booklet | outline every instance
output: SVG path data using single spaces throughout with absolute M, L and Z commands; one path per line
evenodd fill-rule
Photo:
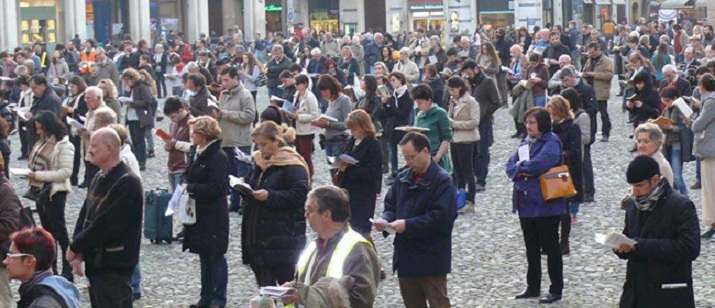
M 429 61 L 430 64 L 434 64 L 438 63 L 438 60 L 436 56 L 433 55 L 428 57 Z
M 271 101 L 282 102 L 286 102 L 288 101 L 284 99 L 279 97 L 275 96 L 272 95 L 270 98 Z
M 26 168 L 11 168 L 13 167 L 9 168 L 10 175 L 15 176 L 24 177 L 28 175 L 32 172 L 30 169 Z
M 292 287 L 274 286 L 265 286 L 267 287 L 262 287 L 259 289 L 259 293 L 263 296 L 265 296 L 278 299 L 283 297 L 287 295 L 291 292 L 296 290 L 296 289 Z
M 229 175 L 229 183 L 231 187 L 244 193 L 253 195 L 253 190 L 249 184 L 245 182 L 243 177 L 239 178 L 232 175 Z
M 389 225 L 388 223 L 384 223 L 383 226 L 385 231 L 383 231 L 389 234 L 393 234 L 396 233 L 396 230 L 390 226 Z M 375 222 L 373 218 L 369 218 L 369 222 L 373 223 Z
M 157 129 L 155 133 L 158 136 L 163 140 L 171 140 L 172 138 L 170 135 L 161 129 Z
M 66 118 L 68 124 L 78 130 L 86 129 L 84 125 L 83 124 L 68 116 Z
M 283 100 L 283 104 L 281 108 L 285 111 L 291 113 L 297 111 L 297 108 L 290 102 L 286 100 Z
M 660 124 L 664 124 L 668 123 L 672 124 L 676 124 L 677 122 L 671 119 L 661 116 L 654 120 L 649 121 L 652 123 L 660 125 Z
M 347 154 L 342 154 L 337 157 L 329 156 L 327 158 L 328 161 L 331 166 L 331 169 L 335 169 L 337 168 L 336 164 L 339 160 L 340 161 L 344 162 L 350 165 L 355 165 L 356 167 L 359 163 L 359 161 Z
M 637 243 L 636 241 L 627 237 L 621 233 L 610 230 L 606 234 L 602 234 L 596 233 L 595 238 L 596 242 L 612 248 L 618 248 L 622 244 L 633 245 Z
M 693 111 L 685 100 L 681 97 L 680 97 L 673 102 L 674 106 L 677 107 L 684 116 L 690 118 L 690 117 L 693 113 Z
M 319 120 L 323 119 L 329 122 L 338 122 L 338 118 L 337 120 L 336 118 L 323 114 L 317 119 Z
M 29 106 L 27 107 L 21 107 L 16 109 L 16 112 L 19 118 L 23 120 L 23 122 L 26 122 L 30 120 L 24 115 L 29 112 L 30 112 L 31 107 Z
M 508 67 L 504 66 L 501 66 L 501 71 L 508 73 L 513 75 L 514 73 L 514 71 Z
M 530 159 L 530 154 L 529 149 L 530 151 L 530 146 L 527 144 L 523 145 L 518 148 L 518 154 L 519 162 L 525 161 L 529 161 Z
M 425 128 L 413 126 L 400 126 L 395 128 L 395 130 L 397 130 L 407 132 L 427 132 L 431 130 L 427 128 Z

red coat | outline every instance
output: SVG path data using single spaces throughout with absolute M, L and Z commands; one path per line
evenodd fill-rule
M 174 52 L 178 53 L 180 56 L 184 64 L 188 64 L 191 61 L 193 61 L 193 52 L 192 52 L 189 44 L 185 43 L 184 42 L 183 50 L 180 51 L 180 47 L 183 47 L 181 46 L 177 46 L 174 48 Z

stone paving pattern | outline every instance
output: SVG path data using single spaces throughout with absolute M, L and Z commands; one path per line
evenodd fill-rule
M 525 289 L 526 260 L 522 234 L 517 216 L 511 213 L 511 200 L 512 186 L 504 171 L 507 158 L 516 151 L 518 140 L 508 138 L 513 132 L 513 121 L 504 108 L 496 113 L 494 130 L 495 142 L 491 149 L 490 171 L 485 192 L 477 194 L 476 212 L 457 217 L 453 233 L 452 272 L 448 277 L 448 289 L 453 307 L 539 307 L 538 299 L 513 301 L 513 296 Z M 613 307 L 617 306 L 625 276 L 626 262 L 617 258 L 609 248 L 595 243 L 594 233 L 623 229 L 624 213 L 619 207 L 619 201 L 626 190 L 625 170 L 633 154 L 626 151 L 633 141 L 628 138 L 632 125 L 626 123 L 626 114 L 621 112 L 621 97 L 615 97 L 615 89 L 608 105 L 613 127 L 609 143 L 595 142 L 592 151 L 596 190 L 596 203 L 582 204 L 578 223 L 573 225 L 571 236 L 571 254 L 564 257 L 564 298 L 553 307 Z M 142 286 L 142 299 L 135 302 L 135 307 L 185 307 L 198 301 L 200 288 L 200 269 L 198 256 L 181 250 L 181 245 L 176 243 L 155 245 L 143 238 L 141 250 Z M 229 264 L 228 307 L 247 307 L 250 300 L 258 291 L 250 268 L 241 264 L 240 232 L 242 216 L 231 213 L 229 250 L 226 256 Z M 715 278 L 712 274 L 715 262 L 715 250 L 709 241 L 703 241 L 700 257 L 694 263 L 695 300 L 698 307 L 715 307 Z M 391 273 L 392 237 L 386 238 L 375 232 L 374 236 L 380 261 L 388 271 L 387 278 L 379 284 L 375 307 L 403 307 L 396 276 Z M 156 158 L 149 159 L 146 170 L 142 175 L 145 189 L 167 187 L 166 166 L 167 156 L 158 138 L 155 146 Z M 69 234 L 71 234 L 87 190 L 75 188 L 68 198 L 66 212 Z M 324 153 L 316 143 L 314 185 L 329 183 L 329 175 Z M 11 167 L 26 167 L 26 161 L 16 161 L 19 154 L 19 140 L 16 135 L 11 137 L 13 150 Z M 90 307 L 85 278 L 79 278 L 75 280 L 82 289 L 82 307 Z M 549 283 L 545 256 L 542 260 L 542 292 L 547 292 Z M 684 167 L 686 184 L 694 183 L 694 163 L 689 163 Z M 27 180 L 13 177 L 12 183 L 21 195 L 27 188 Z M 259 110 L 263 110 L 268 102 L 267 91 L 262 87 L 258 99 Z M 700 191 L 689 191 L 699 214 L 701 210 Z M 167 129 L 168 119 L 156 123 L 158 128 Z M 377 217 L 383 211 L 382 202 L 378 200 Z M 20 284 L 14 281 L 11 285 L 15 291 Z M 175 222 L 174 228 L 177 232 L 180 228 Z M 309 227 L 309 237 L 315 237 Z

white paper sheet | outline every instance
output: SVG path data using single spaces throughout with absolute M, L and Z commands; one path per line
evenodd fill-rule
M 692 115 L 693 111 L 684 99 L 682 97 L 677 99 L 673 102 L 673 103 L 675 107 L 677 107 L 684 116 L 689 118 Z
M 430 64 L 434 64 L 438 63 L 438 60 L 436 56 L 433 55 L 428 57 Z
M 519 162 L 525 161 L 529 161 L 530 159 L 529 145 L 527 144 L 525 145 L 523 145 L 518 148 L 518 154 Z
M 183 190 L 182 185 L 178 185 L 173 193 L 168 205 L 165 214 L 165 216 L 172 216 L 178 209 L 179 201 L 183 192 Z
M 15 176 L 25 177 L 31 173 L 31 170 L 27 168 L 11 168 L 13 167 L 9 168 L 10 175 Z
M 266 296 L 272 298 L 278 299 L 286 295 L 293 290 L 297 290 L 296 289 L 291 287 L 273 286 L 265 286 L 267 287 L 262 287 L 259 289 L 259 293 L 264 296 Z
M 84 125 L 83 124 L 68 116 L 66 118 L 68 124 L 78 130 L 85 129 L 86 129 Z
M 614 248 L 618 248 L 621 244 L 632 245 L 636 244 L 636 241 L 627 237 L 621 233 L 616 232 L 609 230 L 607 234 L 603 234 L 595 233 L 595 241 L 600 244 Z

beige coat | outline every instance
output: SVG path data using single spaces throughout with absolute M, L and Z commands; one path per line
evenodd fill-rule
M 255 118 L 256 112 L 255 105 L 251 93 L 240 84 L 233 88 L 223 91 L 220 97 L 220 108 L 222 112 L 226 110 L 226 116 L 219 117 L 218 120 L 221 131 L 222 147 L 235 147 L 252 146 L 251 136 L 252 124 Z
M 455 101 L 454 99 L 450 99 L 449 109 L 448 113 L 450 121 L 450 125 L 453 130 L 453 134 L 452 143 L 468 143 L 480 140 L 479 130 L 478 129 L 480 117 L 480 112 L 479 105 L 473 97 L 469 93 L 465 93 L 461 98 Z
M 393 68 L 393 72 L 399 72 L 403 73 L 406 77 L 408 84 L 414 84 L 420 76 L 420 72 L 418 67 L 413 61 L 409 60 L 405 63 L 401 62 L 403 61 L 398 61 Z
M 64 138 L 56 143 L 52 151 L 50 165 L 52 170 L 40 171 L 35 171 L 36 180 L 40 182 L 48 182 L 52 183 L 50 198 L 57 192 L 71 192 L 71 188 L 70 177 L 72 173 L 74 154 L 75 150 L 73 144 L 69 142 L 69 137 L 65 136 Z M 37 142 L 35 147 L 39 146 L 41 142 Z
M 410 51 L 410 60 L 414 62 L 415 60 L 415 56 L 419 52 L 420 58 L 420 63 L 416 63 L 421 70 L 428 62 L 428 57 L 430 53 L 431 48 L 430 41 L 427 37 L 424 37 L 423 40 L 419 46 L 419 51 L 417 49 L 419 40 L 415 40 L 409 45 Z
M 298 116 L 296 123 L 296 135 L 309 135 L 319 133 L 319 129 L 310 123 L 320 117 L 321 111 L 316 97 L 310 90 L 306 90 L 305 96 L 298 102 L 299 93 L 296 92 L 293 103 L 298 108 L 297 112 Z
M 594 85 L 593 85 L 596 95 L 596 100 L 608 100 L 610 96 L 611 84 L 614 73 L 614 66 L 612 60 L 605 55 L 605 52 L 600 58 L 600 60 L 595 64 L 594 73 Z M 592 60 L 593 59 L 588 58 L 582 72 L 591 72 Z

